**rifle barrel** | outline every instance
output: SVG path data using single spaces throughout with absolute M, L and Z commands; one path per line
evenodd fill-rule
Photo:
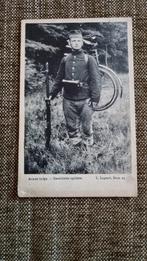
M 49 95 L 50 91 L 49 78 L 49 68 L 48 63 L 47 61 L 45 65 L 46 79 L 46 100 L 45 98 L 46 106 L 46 129 L 45 133 L 46 139 L 46 148 L 49 148 L 50 144 L 51 130 L 51 111 L 50 104 Z

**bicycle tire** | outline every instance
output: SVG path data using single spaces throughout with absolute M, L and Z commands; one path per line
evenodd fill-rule
M 111 79 L 113 86 L 113 93 L 111 99 L 106 104 L 94 109 L 96 111 L 102 111 L 107 109 L 113 105 L 117 98 L 119 94 L 120 84 L 117 78 L 118 78 L 117 76 L 112 70 L 105 66 L 101 65 L 99 65 L 99 68 L 100 72 L 104 73 Z

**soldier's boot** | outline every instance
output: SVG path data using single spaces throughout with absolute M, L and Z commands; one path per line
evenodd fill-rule
M 71 145 L 75 146 L 79 146 L 80 145 L 82 141 L 80 137 L 74 137 L 69 139 L 71 144 Z

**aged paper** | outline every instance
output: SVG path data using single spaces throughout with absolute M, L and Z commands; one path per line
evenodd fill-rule
M 20 86 L 19 137 L 18 193 L 19 197 L 132 197 L 137 196 L 137 175 L 136 152 L 135 117 L 133 59 L 132 24 L 132 18 L 85 18 L 87 19 L 29 20 L 23 20 L 21 24 L 21 63 Z

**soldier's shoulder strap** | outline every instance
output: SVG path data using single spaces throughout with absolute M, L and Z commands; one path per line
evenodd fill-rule
M 68 61 L 67 60 L 71 55 L 71 53 L 67 54 L 64 56 L 64 62 Z

